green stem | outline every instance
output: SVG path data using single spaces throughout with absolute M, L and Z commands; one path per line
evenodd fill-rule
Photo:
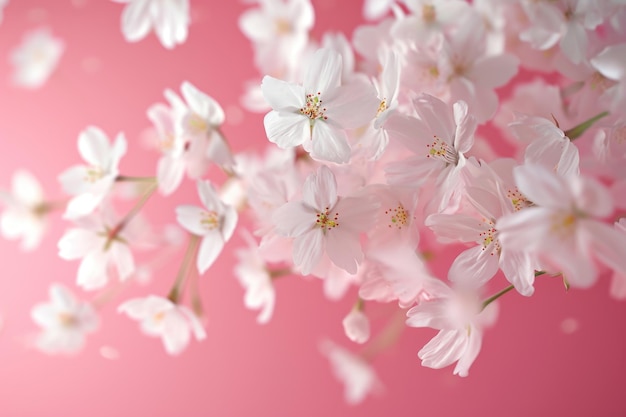
M 500 297 L 505 294 L 514 289 L 514 285 L 510 285 L 487 299 L 482 303 L 482 309 L 480 310 L 484 310 L 487 306 Z
M 570 129 L 564 132 L 569 139 L 573 141 L 579 137 L 590 127 L 597 121 L 609 115 L 608 111 L 605 111 L 593 117 Z
M 194 256 L 200 240 L 199 236 L 195 235 L 191 235 L 186 251 L 174 284 L 167 297 L 171 301 L 175 304 L 177 304 L 179 300 L 181 293 L 181 288 L 188 274 L 188 270 L 191 264 L 191 261 L 196 257 Z
M 152 182 L 156 183 L 157 182 L 156 177 L 140 177 L 126 176 L 120 175 L 116 177 L 115 181 L 118 182 Z
M 490 304 L 494 301 L 499 298 L 503 295 L 514 289 L 514 285 L 510 285 L 487 299 L 482 303 L 482 307 L 481 311 L 483 310 Z M 546 272 L 544 271 L 535 271 L 534 273 L 535 277 L 537 277 L 546 274 Z

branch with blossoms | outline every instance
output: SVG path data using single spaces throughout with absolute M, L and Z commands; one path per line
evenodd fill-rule
M 327 33 L 318 41 L 309 36 L 316 16 L 309 0 L 265 0 L 254 4 L 240 17 L 239 27 L 252 44 L 258 78 L 247 83 L 241 101 L 248 111 L 263 113 L 268 146 L 265 155 L 234 153 L 221 129 L 226 117 L 219 103 L 187 81 L 181 83 L 180 94 L 166 88 L 164 101 L 146 109 L 161 155 L 153 172 L 144 177 L 128 176 L 117 168 L 127 149 L 123 133 L 111 140 L 99 127 L 87 126 L 78 136 L 78 152 L 83 161 L 58 176 L 68 200 L 49 201 L 35 178 L 25 170 L 14 173 L 11 190 L 0 195 L 5 207 L 0 222 L 3 237 L 20 240 L 23 250 L 36 250 L 51 213 L 58 210 L 73 224 L 58 241 L 59 258 L 79 261 L 75 284 L 87 291 L 103 291 L 90 302 L 77 301 L 69 289 L 53 283 L 49 302 L 34 306 L 31 316 L 42 329 L 35 345 L 45 352 L 78 352 L 98 325 L 98 307 L 124 298 L 124 289 L 160 269 L 135 265 L 135 253 L 140 250 L 158 251 L 155 258 L 177 256 L 176 247 L 188 242 L 168 293 L 123 300 L 117 310 L 138 321 L 145 335 L 160 337 L 168 354 L 181 354 L 192 340 L 206 338 L 198 284 L 238 232 L 247 245 L 237 249 L 234 273 L 245 290 L 244 305 L 259 312 L 257 319 L 262 325 L 271 319 L 280 277 L 315 276 L 322 280 L 326 297 L 336 301 L 356 286 L 359 295 L 342 322 L 348 340 L 364 347 L 358 354 L 326 340 L 319 347 L 345 385 L 346 402 L 357 403 L 383 387 L 370 363 L 375 356 L 395 342 L 403 328 L 434 327 L 440 332 L 417 353 L 424 366 L 438 369 L 454 365 L 453 374 L 466 377 L 480 351 L 484 330 L 496 322 L 500 298 L 511 291 L 528 298 L 541 289 L 535 278 L 563 280 L 566 289 L 583 290 L 610 275 L 612 298 L 626 299 L 625 149 L 626 121 L 626 8 L 623 1 L 556 1 L 366 0 L 363 14 L 373 22 L 357 27 L 350 42 L 343 34 Z M 170 49 L 186 40 L 190 6 L 187 1 L 126 0 L 121 27 L 128 42 L 139 41 L 153 29 L 164 47 Z M 43 31 L 15 51 L 16 83 L 34 89 L 46 80 L 62 53 L 62 43 Z M 184 180 L 196 182 L 200 204 L 183 202 L 174 210 L 179 231 L 153 231 L 142 214 L 155 194 L 169 198 Z M 372 335 L 367 311 L 373 303 L 398 303 L 398 312 L 380 334 Z M 429 263 L 447 250 L 457 251 L 446 276 L 434 276 Z M 124 183 L 133 185 L 134 205 L 121 216 L 115 209 Z M 501 101 L 499 93 L 512 85 L 519 70 L 536 73 L 536 80 L 517 84 L 508 100 Z M 207 175 L 210 166 L 220 167 L 226 179 L 220 183 Z M 255 225 L 248 231 L 239 221 L 243 216 Z

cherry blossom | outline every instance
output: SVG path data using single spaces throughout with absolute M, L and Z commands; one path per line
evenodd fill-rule
M 151 295 L 143 298 L 136 298 L 126 301 L 118 307 L 118 312 L 127 314 L 131 318 L 140 322 L 140 328 L 144 334 L 161 338 L 167 353 L 171 355 L 178 355 L 187 347 L 192 335 L 199 341 L 206 338 L 206 333 L 200 321 L 187 307 L 173 303 L 168 299 Z
M 345 334 L 353 342 L 361 344 L 366 342 L 370 336 L 370 324 L 368 319 L 362 310 L 357 307 L 351 310 L 344 318 L 342 322 Z
M 500 233 L 499 239 L 503 247 L 518 251 L 523 251 L 537 256 L 545 270 L 555 273 L 562 273 L 569 284 L 574 287 L 586 288 L 595 283 L 598 274 L 595 259 L 619 272 L 626 272 L 626 236 L 600 220 L 612 214 L 613 204 L 609 191 L 601 184 L 592 178 L 583 176 L 558 176 L 540 165 L 531 165 L 527 164 L 514 169 L 515 179 L 520 192 L 535 204 L 498 219 L 496 226 Z
M 77 221 L 77 227 L 68 229 L 58 242 L 59 257 L 66 260 L 81 260 L 77 275 L 77 284 L 86 290 L 93 290 L 101 288 L 108 283 L 113 268 L 121 281 L 128 280 L 135 270 L 135 264 L 129 241 L 129 231 L 120 229 L 120 223 L 115 224 L 112 213 L 106 211 L 100 215 L 83 218 Z
M 222 202 L 213 186 L 210 182 L 198 180 L 197 185 L 198 193 L 204 207 L 200 207 L 188 205 L 178 206 L 176 212 L 178 223 L 192 234 L 202 237 L 196 263 L 198 271 L 202 274 L 213 264 L 221 252 L 225 244 L 231 237 L 237 224 L 238 216 L 236 210 L 231 206 L 227 205 Z
M 145 38 L 150 31 L 154 30 L 160 42 L 165 48 L 170 49 L 186 41 L 188 33 L 188 27 L 190 23 L 189 0 L 111 0 L 116 2 L 126 4 L 121 16 L 121 30 L 127 42 L 136 42 Z
M 334 173 L 324 164 L 317 172 L 310 175 L 304 183 L 302 200 L 289 202 L 278 208 L 272 217 L 277 233 L 294 239 L 293 258 L 294 265 L 298 267 L 304 276 L 309 274 L 321 260 L 322 254 L 326 253 L 332 262 L 337 266 L 352 274 L 357 273 L 357 267 L 363 258 L 359 235 L 373 225 L 377 204 L 368 197 L 342 197 L 337 195 L 337 185 Z
M 50 354 L 63 353 L 71 354 L 76 353 L 82 349 L 85 343 L 86 334 L 94 332 L 99 327 L 99 318 L 95 310 L 89 303 L 78 301 L 68 289 L 59 284 L 51 284 L 49 291 L 50 302 L 41 303 L 34 306 L 31 311 L 31 317 L 42 329 L 36 340 L 36 347 L 42 351 Z
M 283 149 L 300 145 L 314 158 L 319 160 L 340 163 L 348 163 L 350 156 L 350 147 L 343 129 L 361 127 L 374 118 L 378 104 L 373 87 L 360 82 L 340 86 L 342 67 L 341 55 L 326 47 L 316 52 L 306 72 L 303 85 L 298 85 L 279 80 L 269 76 L 264 77 L 261 87 L 265 98 L 273 109 L 265 116 L 264 123 L 268 139 Z
M 90 165 L 75 165 L 69 168 L 59 175 L 58 179 L 66 192 L 74 196 L 67 205 L 64 217 L 68 219 L 76 219 L 89 215 L 100 205 L 114 184 L 119 173 L 118 166 L 127 149 L 126 139 L 122 133 L 118 134 L 113 144 L 110 143 L 105 133 L 97 127 L 89 126 L 78 135 L 78 148 L 81 158 Z
M 453 373 L 462 377 L 468 376 L 469 370 L 481 350 L 483 328 L 492 324 L 497 316 L 496 304 L 491 304 L 484 310 L 475 293 L 456 292 L 438 280 L 437 285 L 431 289 L 431 298 L 410 309 L 407 313 L 407 319 L 406 324 L 411 327 L 431 327 L 441 331 L 417 353 L 424 366 L 436 369 L 446 367 L 457 361 Z
M 56 68 L 63 53 L 65 48 L 64 42 L 60 39 L 53 36 L 47 28 L 41 28 L 28 33 L 24 37 L 21 44 L 11 52 L 10 60 L 14 68 L 13 79 L 13 83 L 20 87 L 34 89 L 42 87 Z
M 272 280 L 272 272 L 268 269 L 268 265 L 260 254 L 258 246 L 252 237 L 246 234 L 244 237 L 248 244 L 248 248 L 236 250 L 236 254 L 238 262 L 234 270 L 235 274 L 239 281 L 246 291 L 244 299 L 245 306 L 250 309 L 261 309 L 257 318 L 257 322 L 261 324 L 267 323 L 270 319 L 272 315 L 276 296 Z
M 363 401 L 368 394 L 376 394 L 381 392 L 383 387 L 376 374 L 373 368 L 363 359 L 328 340 L 324 340 L 320 345 L 320 349 L 323 355 L 327 357 L 330 362 L 334 375 L 344 384 L 344 398 L 348 404 L 357 404 Z
M 47 214 L 52 208 L 49 203 L 45 200 L 42 187 L 36 178 L 28 171 L 20 170 L 15 172 L 12 178 L 11 192 L 0 192 L 0 200 L 6 207 L 0 218 L 0 231 L 3 237 L 10 239 L 21 239 L 21 248 L 26 251 L 34 250 L 38 247 L 47 228 Z

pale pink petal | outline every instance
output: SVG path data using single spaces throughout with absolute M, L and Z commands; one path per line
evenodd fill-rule
M 122 31 L 126 40 L 129 42 L 139 41 L 147 35 L 151 27 L 150 14 L 151 0 L 135 0 L 126 6 L 122 14 Z
M 171 355 L 178 355 L 186 348 L 190 340 L 190 333 L 188 325 L 184 317 L 176 310 L 166 314 L 163 320 L 163 331 L 161 335 L 166 352 Z
M 304 234 L 313 228 L 315 223 L 315 213 L 310 208 L 305 206 L 300 202 L 289 202 L 276 209 L 272 216 L 272 221 L 275 226 L 276 232 L 281 235 L 291 237 L 296 237 Z
M 264 98 L 274 110 L 283 110 L 287 112 L 298 112 L 304 106 L 306 93 L 303 87 L 298 85 L 286 82 L 269 76 L 265 76 L 262 81 L 261 88 Z
M 224 240 L 220 233 L 216 231 L 211 231 L 205 235 L 201 242 L 197 257 L 197 267 L 200 274 L 204 274 L 215 261 L 221 252 L 224 246 Z
M 191 330 L 196 340 L 202 340 L 206 338 L 206 332 L 201 322 L 197 316 L 185 306 L 178 306 L 178 309 L 187 320 Z
M 264 124 L 267 136 L 269 141 L 276 144 L 281 148 L 289 148 L 300 145 L 311 138 L 311 127 L 309 118 L 299 113 L 271 111 L 264 118 Z
M 342 322 L 345 334 L 353 342 L 361 344 L 369 340 L 370 334 L 370 324 L 368 318 L 362 311 L 353 309 L 349 314 L 345 316 Z
M 592 220 L 580 220 L 581 226 L 585 230 L 587 237 L 591 240 L 591 244 L 594 254 L 600 261 L 614 270 L 622 274 L 626 274 L 626 234 L 609 225 Z
M 564 179 L 553 174 L 551 171 L 540 165 L 525 164 L 514 168 L 514 176 L 518 187 L 521 193 L 527 198 L 539 206 L 558 209 L 569 209 L 573 203 L 569 188 Z
M 313 270 L 320 260 L 325 247 L 325 240 L 322 231 L 318 229 L 313 229 L 300 236 L 296 237 L 293 243 L 293 259 L 294 265 L 300 269 L 302 275 L 308 275 Z
M 575 64 L 579 64 L 585 57 L 588 42 L 585 28 L 577 22 L 571 22 L 567 24 L 565 33 L 560 42 L 560 47 L 563 53 Z
M 305 75 L 303 85 L 307 94 L 315 94 L 320 91 L 323 100 L 326 93 L 330 92 L 340 85 L 342 70 L 342 59 L 340 54 L 329 48 L 323 48 L 316 51 L 312 58 Z
M 428 127 L 429 134 L 428 139 L 435 135 L 451 145 L 454 134 L 455 125 L 452 113 L 448 105 L 439 99 L 428 94 L 421 94 L 418 98 L 414 100 L 414 107 L 419 117 Z
M 452 374 L 462 377 L 468 376 L 469 369 L 480 352 L 482 343 L 482 332 L 473 326 L 468 332 L 469 333 L 467 345 L 464 352 L 459 359 Z
M 135 264 L 131 249 L 127 244 L 121 243 L 114 243 L 109 250 L 110 254 L 109 255 L 115 266 L 120 280 L 123 281 L 129 278 L 135 272 Z
M 90 126 L 79 134 L 78 141 L 78 149 L 82 158 L 91 165 L 106 169 L 111 155 L 111 147 L 107 135 L 100 129 L 94 126 Z
M 467 348 L 468 340 L 467 330 L 464 329 L 460 330 L 442 330 L 421 349 L 417 354 L 422 361 L 422 365 L 430 368 L 439 369 L 450 365 L 459 359 Z
M 613 276 L 611 281 L 610 290 L 610 295 L 614 298 L 620 300 L 626 300 L 626 274 L 616 272 Z
M 106 253 L 100 250 L 88 252 L 82 260 L 78 269 L 77 278 L 77 285 L 88 291 L 101 288 L 106 284 L 108 279 L 107 274 L 108 263 Z
M 192 233 L 199 236 L 203 236 L 207 234 L 208 230 L 202 223 L 203 217 L 207 210 L 197 206 L 186 205 L 184 206 L 177 206 L 176 211 L 177 221 L 183 228 Z
M 220 126 L 225 120 L 224 112 L 218 102 L 211 97 L 199 90 L 192 84 L 188 81 L 184 81 L 181 86 L 182 95 L 192 111 L 203 118 L 205 120 L 212 126 Z
M 91 231 L 83 229 L 73 228 L 75 229 L 69 229 L 61 238 L 58 243 L 59 257 L 66 260 L 80 259 L 95 248 L 103 244 L 103 239 L 99 237 Z
M 344 132 L 329 124 L 318 120 L 313 127 L 311 142 L 312 140 L 310 156 L 315 159 L 325 161 L 334 162 L 339 164 L 346 163 L 350 160 L 351 150 Z
M 500 268 L 509 282 L 514 285 L 516 290 L 521 294 L 528 297 L 534 293 L 534 289 L 533 285 L 535 278 L 535 269 L 532 264 L 530 257 L 522 252 L 511 251 L 503 248 L 500 254 Z
M 363 259 L 363 254 L 358 235 L 343 232 L 340 225 L 337 229 L 329 230 L 326 234 L 326 253 L 334 264 L 340 268 L 351 274 L 355 274 L 358 269 L 358 265 Z
M 477 125 L 476 118 L 473 116 L 468 114 L 468 105 L 463 101 L 454 102 L 453 109 L 454 117 L 456 125 L 456 131 L 454 137 L 454 141 L 453 145 L 457 152 L 464 153 L 468 152 L 472 147 L 474 143 L 474 135 Z
M 179 186 L 183 178 L 185 171 L 185 161 L 179 158 L 175 158 L 168 156 L 164 157 L 160 158 L 157 164 L 157 180 L 159 185 L 159 189 L 162 194 L 167 196 L 176 190 Z
M 451 242 L 455 241 L 466 242 L 476 242 L 480 240 L 480 234 L 486 231 L 487 226 L 483 221 L 471 216 L 442 214 L 432 214 L 427 217 L 424 224 L 433 231 L 441 242 Z
M 335 89 L 331 95 L 324 97 L 324 104 L 328 109 L 325 114 L 329 120 L 337 124 L 343 128 L 357 128 L 365 125 L 375 118 L 380 101 L 376 96 L 376 91 L 372 85 L 361 82 L 354 82 Z
M 496 228 L 499 232 L 499 241 L 504 249 L 516 251 L 534 251 L 539 250 L 550 237 L 550 230 L 553 220 L 554 212 L 548 209 L 536 207 L 527 208 L 515 213 L 501 217 L 496 223 Z
M 626 43 L 623 43 L 607 47 L 595 57 L 591 59 L 591 63 L 595 69 L 596 69 L 604 76 L 612 80 L 618 81 L 626 78 Z
M 501 54 L 503 55 L 488 56 L 478 59 L 466 74 L 467 77 L 473 81 L 476 85 L 486 89 L 494 89 L 505 85 L 517 72 L 520 61 L 516 56 L 509 54 Z
M 592 216 L 602 218 L 607 217 L 614 211 L 613 202 L 610 191 L 602 184 L 596 180 L 590 177 L 576 177 L 573 183 L 575 187 L 577 206 L 587 214 Z
M 316 174 L 312 174 L 308 176 L 303 186 L 303 203 L 318 211 L 322 211 L 333 208 L 337 201 L 337 185 L 335 177 L 332 171 L 327 166 L 321 165 Z
M 470 248 L 459 254 L 450 267 L 448 274 L 449 281 L 460 283 L 471 286 L 475 288 L 482 286 L 492 278 L 499 269 L 499 260 L 493 244 L 486 247 L 480 245 Z
M 21 203 L 30 206 L 34 206 L 43 202 L 44 196 L 42 187 L 38 181 L 30 172 L 23 170 L 18 170 L 13 174 L 12 181 L 12 191 L 16 199 Z

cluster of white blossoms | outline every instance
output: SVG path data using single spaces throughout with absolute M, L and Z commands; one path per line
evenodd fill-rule
M 321 347 L 337 375 L 346 385 L 346 401 L 358 403 L 370 392 L 380 392 L 381 385 L 370 362 L 380 347 L 393 343 L 398 332 L 374 333 L 367 316 L 371 304 L 397 302 L 406 326 L 435 328 L 440 332 L 417 353 L 424 366 L 440 368 L 455 364 L 453 373 L 466 377 L 481 348 L 483 330 L 495 323 L 499 304 L 493 302 L 511 290 L 528 297 L 541 290 L 541 280 L 560 279 L 571 289 L 589 288 L 602 276 L 612 280 L 610 296 L 626 300 L 626 170 L 626 5 L 625 1 L 557 0 L 543 3 L 535 0 L 365 0 L 363 14 L 372 22 L 359 26 L 353 34 L 327 33 L 318 41 L 308 37 L 316 16 L 310 0 L 258 0 L 240 17 L 239 28 L 252 44 L 258 79 L 247 83 L 241 101 L 246 110 L 263 113 L 268 151 L 264 156 L 236 153 L 222 133 L 225 113 L 215 100 L 187 81 L 182 81 L 179 94 L 166 88 L 165 101 L 147 108 L 162 155 L 149 177 L 129 177 L 118 170 L 127 148 L 123 133 L 111 140 L 100 128 L 90 126 L 79 134 L 78 151 L 85 163 L 69 168 L 58 177 L 69 197 L 63 217 L 75 223 L 58 241 L 60 258 L 80 261 L 75 284 L 89 291 L 141 279 L 132 253 L 158 241 L 140 213 L 148 199 L 157 192 L 168 199 L 185 178 L 196 182 L 201 205 L 181 203 L 172 215 L 190 238 L 169 293 L 125 300 L 117 310 L 140 322 L 143 333 L 161 338 L 168 353 L 182 353 L 192 337 L 204 339 L 201 302 L 195 283 L 212 267 L 239 227 L 246 245 L 238 250 L 234 274 L 245 289 L 244 306 L 259 311 L 258 323 L 271 320 L 279 277 L 312 275 L 322 280 L 325 296 L 334 301 L 356 286 L 358 297 L 342 321 L 347 339 L 365 348 L 348 350 L 326 340 Z M 45 351 L 76 351 L 99 322 L 91 303 L 79 304 L 64 288 L 52 286 L 51 303 L 34 307 L 33 319 L 45 329 L 37 344 Z M 21 238 L 23 249 L 34 250 L 42 238 L 49 213 L 60 206 L 49 201 L 33 176 L 24 171 L 15 173 L 12 190 L 0 195 L 5 206 L 0 229 L 6 238 Z M 122 29 L 127 41 L 138 41 L 153 27 L 166 49 L 186 41 L 190 4 L 181 0 L 116 0 L 127 4 L 122 16 Z M 122 182 L 135 182 L 140 190 L 135 207 L 121 217 L 113 209 Z M 428 264 L 437 259 L 438 251 L 457 251 L 446 276 L 435 277 Z M 537 80 L 517 82 L 508 99 L 501 103 L 497 89 L 511 86 L 520 70 L 536 72 Z M 208 166 L 220 167 L 228 177 L 222 185 L 206 177 Z M 242 230 L 238 217 L 252 218 L 253 230 Z M 185 305 L 183 292 L 191 292 L 191 309 Z M 425 231 L 439 243 L 421 241 Z M 155 246 L 168 247 L 167 238 Z

